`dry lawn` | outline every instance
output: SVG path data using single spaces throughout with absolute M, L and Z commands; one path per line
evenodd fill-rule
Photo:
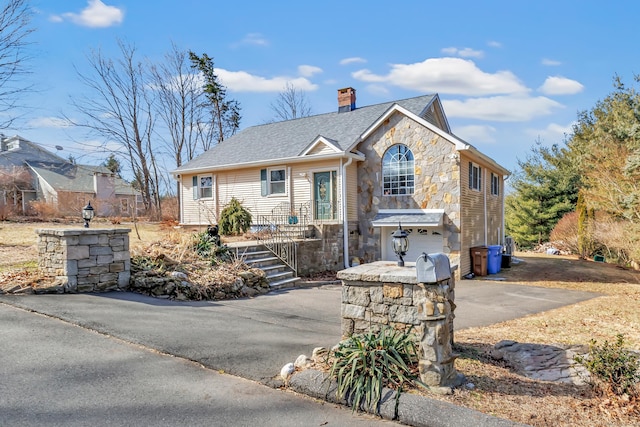
M 462 389 L 442 399 L 515 421 L 536 426 L 640 426 L 640 401 L 622 401 L 594 395 L 588 386 L 577 386 L 530 380 L 514 371 L 502 361 L 495 361 L 489 356 L 492 346 L 504 339 L 527 343 L 550 344 L 588 344 L 590 340 L 614 342 L 617 334 L 623 334 L 630 349 L 640 350 L 640 273 L 601 263 L 581 260 L 574 257 L 551 256 L 538 254 L 517 254 L 523 262 L 508 269 L 503 269 L 498 276 L 509 282 L 529 286 L 553 287 L 598 292 L 602 296 L 573 305 L 486 327 L 456 331 L 455 340 L 461 355 L 455 365 L 475 386 L 474 390 Z
M 0 225 L 0 272 L 10 269 L 23 268 L 28 269 L 37 267 L 37 229 L 46 228 L 80 228 L 84 225 L 80 222 L 75 223 L 63 222 L 24 222 L 2 221 Z M 130 223 L 113 224 L 105 220 L 95 220 L 91 223 L 91 227 L 100 228 L 104 227 L 115 228 L 131 228 L 130 243 L 132 250 L 139 249 L 157 241 L 162 241 L 168 233 L 179 232 L 158 223 L 140 223 L 136 224 Z

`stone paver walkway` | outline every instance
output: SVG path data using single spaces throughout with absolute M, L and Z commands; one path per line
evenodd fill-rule
M 588 351 L 587 346 L 574 346 L 550 345 L 524 343 L 508 340 L 502 340 L 495 345 L 491 355 L 498 360 L 504 360 L 519 373 L 531 379 L 584 385 L 588 374 L 584 367 L 575 363 L 573 358 L 577 355 L 585 355 Z

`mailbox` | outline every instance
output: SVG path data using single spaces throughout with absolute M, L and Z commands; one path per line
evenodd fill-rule
M 423 253 L 416 261 L 415 266 L 417 274 L 417 281 L 420 283 L 436 283 L 451 278 L 451 272 L 450 261 L 447 255 L 443 253 L 437 253 L 429 254 Z

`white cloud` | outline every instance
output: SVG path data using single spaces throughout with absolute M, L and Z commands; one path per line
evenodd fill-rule
M 348 57 L 350 58 L 345 58 L 341 60 L 340 60 L 339 64 L 342 65 L 346 65 L 354 63 L 364 63 L 368 62 L 363 58 L 359 57 Z
M 470 125 L 468 126 L 463 126 L 456 128 L 455 133 L 457 135 L 465 141 L 474 144 L 478 142 L 487 143 L 496 143 L 495 134 L 496 130 L 493 126 L 483 125 Z
M 390 92 L 385 86 L 381 85 L 374 84 L 370 84 L 365 87 L 365 90 L 370 93 L 375 95 L 380 96 L 380 95 L 385 96 L 390 94 Z
M 502 48 L 502 43 L 501 43 L 497 41 L 490 41 L 486 44 L 490 47 L 497 48 Z
M 549 76 L 538 90 L 546 95 L 572 95 L 583 91 L 584 87 L 582 84 L 577 81 L 559 76 Z
M 469 48 L 460 49 L 455 47 L 449 47 L 444 49 L 443 47 L 442 52 L 448 55 L 463 57 L 474 58 L 481 58 L 485 55 L 483 51 L 476 50 Z
M 60 15 L 51 15 L 50 21 L 59 23 L 68 20 L 75 24 L 82 26 L 94 28 L 105 28 L 122 23 L 124 16 L 124 11 L 118 7 L 106 5 L 100 0 L 88 0 L 88 5 L 79 13 L 68 12 Z
M 541 62 L 543 64 L 541 65 L 550 66 L 558 66 L 562 64 L 560 61 L 558 61 L 546 58 L 543 58 Z
M 456 58 L 431 58 L 419 63 L 409 64 L 392 64 L 390 72 L 386 75 L 377 75 L 366 69 L 360 70 L 352 73 L 352 78 L 369 83 L 386 83 L 396 86 L 425 93 L 442 93 L 475 96 L 494 94 L 506 94 L 525 93 L 530 90 L 510 71 L 499 71 L 495 73 L 487 73 L 479 69 L 473 61 Z
M 268 40 L 260 33 L 249 33 L 241 40 L 233 44 L 232 47 L 237 47 L 243 45 L 264 46 L 268 46 L 269 44 Z
M 269 78 L 253 75 L 244 71 L 230 71 L 218 68 L 216 72 L 221 81 L 230 91 L 241 92 L 281 92 L 287 83 L 292 85 L 296 88 L 306 91 L 314 91 L 318 89 L 318 85 L 314 84 L 304 77 L 291 78 L 284 76 L 280 76 Z
M 537 117 L 551 114 L 554 110 L 565 107 L 563 105 L 555 101 L 545 97 L 533 97 L 517 95 L 515 96 L 500 96 L 481 98 L 472 98 L 464 100 L 443 100 L 443 104 L 446 112 L 449 117 L 458 117 L 492 121 L 509 122 L 525 122 Z
M 298 66 L 298 71 L 301 76 L 306 77 L 311 77 L 315 74 L 321 73 L 324 71 L 320 68 L 315 66 L 307 65 L 302 65 Z
M 40 128 L 67 128 L 73 125 L 67 120 L 61 118 L 53 117 L 39 117 L 29 120 L 27 124 L 29 127 Z
M 540 138 L 542 141 L 552 143 L 559 143 L 565 140 L 567 136 L 571 135 L 573 132 L 573 126 L 576 122 L 572 122 L 566 125 L 562 125 L 555 123 L 550 123 L 546 128 L 542 129 L 526 129 L 526 133 L 534 138 Z

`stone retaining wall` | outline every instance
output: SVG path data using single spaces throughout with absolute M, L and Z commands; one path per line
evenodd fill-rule
M 394 262 L 380 261 L 354 267 L 338 272 L 337 277 L 342 280 L 342 333 L 343 337 L 379 330 L 385 326 L 405 331 L 412 327 L 420 349 L 420 357 L 419 368 L 422 381 L 433 387 L 447 387 L 459 385 L 464 378 L 454 368 L 455 355 L 452 350 L 453 341 L 454 297 L 455 280 L 453 273 L 449 279 L 434 283 L 418 283 L 414 263 L 406 263 L 407 267 L 398 267 Z
M 47 276 L 56 278 L 61 284 L 65 292 L 73 293 L 78 292 L 101 292 L 128 288 L 130 277 L 129 229 L 42 229 L 36 230 L 38 237 L 38 266 Z

